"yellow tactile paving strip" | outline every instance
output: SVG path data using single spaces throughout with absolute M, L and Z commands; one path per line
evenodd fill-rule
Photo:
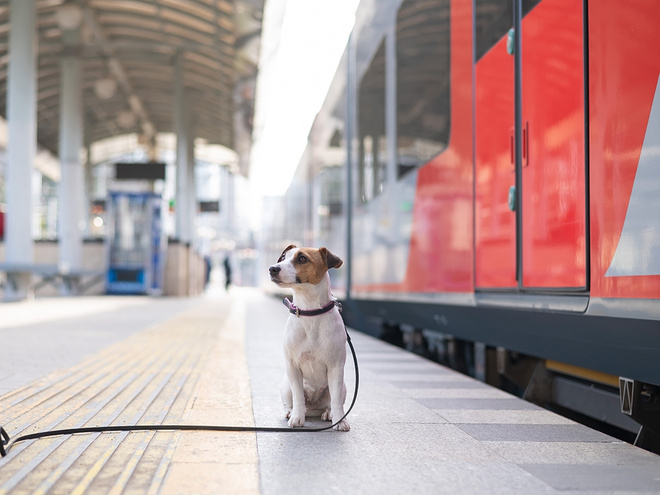
M 210 424 L 253 425 L 252 408 L 244 347 L 245 306 L 239 294 L 230 299 L 200 302 L 199 306 L 92 356 L 74 367 L 57 372 L 0 398 L 0 422 L 12 437 L 37 431 L 109 424 Z M 48 438 L 16 444 L 7 457 L 0 460 L 0 493 L 219 493 L 259 493 L 255 433 L 167 432 L 90 434 Z

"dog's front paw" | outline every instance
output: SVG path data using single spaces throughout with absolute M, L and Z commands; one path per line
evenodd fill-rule
M 335 426 L 334 427 L 335 430 L 342 431 L 348 431 L 350 430 L 350 426 L 346 420 L 343 420 L 340 422 Z
M 305 417 L 304 415 L 300 416 L 292 415 L 289 420 L 288 422 L 288 426 L 291 427 L 300 427 L 304 426 L 305 421 Z

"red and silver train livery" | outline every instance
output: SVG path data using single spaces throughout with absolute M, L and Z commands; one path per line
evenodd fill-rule
M 638 443 L 660 451 L 660 50 L 660 2 L 640 0 L 363 0 L 358 10 L 356 27 L 316 122 L 296 176 L 282 205 L 287 225 L 274 223 L 269 242 L 275 252 L 287 241 L 326 246 L 344 257 L 346 266 L 334 284 L 345 292 L 348 323 L 462 368 L 492 383 L 519 390 L 536 401 L 576 411 L 631 431 L 643 424 Z

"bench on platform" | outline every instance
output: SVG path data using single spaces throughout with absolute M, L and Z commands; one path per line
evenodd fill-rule
M 83 269 L 66 269 L 53 264 L 26 263 L 14 262 L 0 262 L 0 273 L 5 273 L 5 280 L 0 286 L 7 289 L 12 294 L 17 294 L 21 286 L 21 280 L 30 275 L 28 289 L 32 292 L 48 284 L 52 284 L 59 288 L 64 294 L 75 295 L 84 293 L 87 289 L 100 282 L 105 278 L 106 271 Z

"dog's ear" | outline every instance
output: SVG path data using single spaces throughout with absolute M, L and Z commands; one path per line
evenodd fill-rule
M 343 262 L 340 258 L 332 253 L 324 247 L 320 247 L 319 251 L 328 269 L 333 268 L 338 268 L 342 266 Z
M 285 258 L 286 253 L 290 250 L 296 247 L 296 246 L 291 244 L 284 249 L 278 260 L 278 263 L 284 260 Z

